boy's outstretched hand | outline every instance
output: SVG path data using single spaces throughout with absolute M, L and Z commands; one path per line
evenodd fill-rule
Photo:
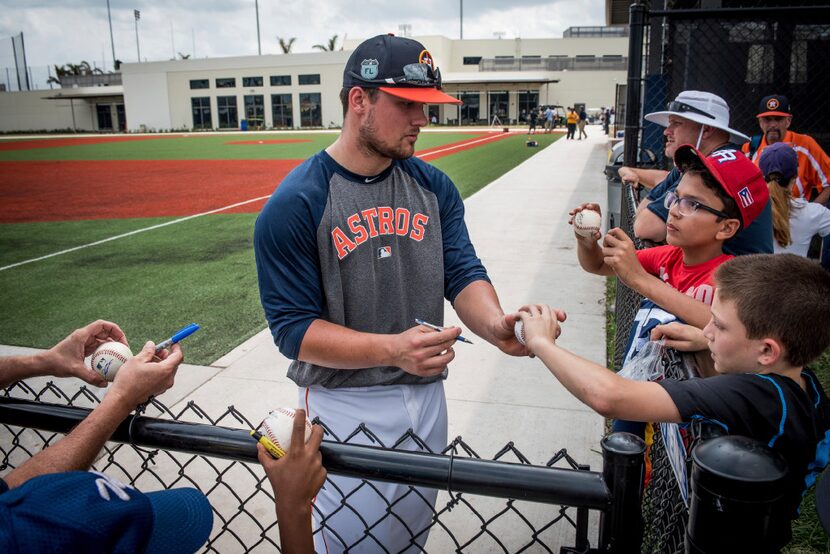
M 637 278 L 648 275 L 643 268 L 636 255 L 636 248 L 633 242 L 623 230 L 619 228 L 614 228 L 609 231 L 604 238 L 602 251 L 604 263 L 613 269 L 617 276 L 630 286 L 634 283 Z
M 534 354 L 538 354 L 537 350 L 541 344 L 548 343 L 554 344 L 561 332 L 560 322 L 564 322 L 568 316 L 564 311 L 553 309 L 544 303 L 524 306 L 520 309 L 519 314 L 524 327 L 525 342 L 529 350 Z
M 318 425 L 312 426 L 311 435 L 307 443 L 304 441 L 306 414 L 304 409 L 296 409 L 292 433 L 291 447 L 281 459 L 274 459 L 261 444 L 257 443 L 257 458 L 264 468 L 276 498 L 276 508 L 282 552 L 314 553 L 311 523 L 311 513 L 312 501 L 324 483 L 327 473 L 322 464 L 320 448 L 324 430 Z

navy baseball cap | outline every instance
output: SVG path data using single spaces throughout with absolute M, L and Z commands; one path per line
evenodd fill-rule
M 783 95 L 769 95 L 762 99 L 759 106 L 759 112 L 756 117 L 777 116 L 791 116 L 791 106 L 788 98 Z
M 760 157 L 759 166 L 765 178 L 768 179 L 771 174 L 777 173 L 781 175 L 780 184 L 784 185 L 788 184 L 789 180 L 798 173 L 798 156 L 795 150 L 788 143 L 778 142 L 766 147 L 762 152 Z
M 81 471 L 43 475 L 30 479 L 20 486 L 0 494 L 0 552 L 105 552 L 130 554 L 135 552 L 158 553 L 191 553 L 197 551 L 209 537 L 213 522 L 213 512 L 204 494 L 194 488 L 181 488 L 148 493 L 142 493 L 101 473 Z
M 387 34 L 373 37 L 360 44 L 352 53 L 344 69 L 343 87 L 349 89 L 353 87 L 376 88 L 394 96 L 416 102 L 432 104 L 462 104 L 461 101 L 441 91 L 442 81 L 440 71 L 435 65 L 432 55 L 421 43 L 412 39 Z

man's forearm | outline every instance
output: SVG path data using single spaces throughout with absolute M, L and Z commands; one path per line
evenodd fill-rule
M 494 333 L 494 323 L 504 315 L 497 293 L 491 283 L 483 280 L 478 280 L 469 284 L 457 295 L 453 304 L 454 309 L 465 326 L 469 328 L 474 334 L 494 344 L 497 339 Z
M 115 396 L 106 395 L 98 407 L 91 412 L 88 416 L 65 437 L 53 445 L 41 451 L 10 473 L 4 478 L 11 489 L 34 477 L 45 474 L 88 469 L 106 442 L 118 426 L 131 412 L 133 408 L 125 406 L 125 403 Z
M 830 187 L 825 187 L 822 191 L 812 202 L 818 203 L 823 205 L 827 205 L 828 201 L 830 198 Z
M 635 219 L 633 228 L 636 236 L 642 239 L 650 240 L 654 242 L 663 242 L 666 238 L 666 222 L 649 209 L 644 209 L 638 212 Z
M 378 334 L 361 332 L 317 318 L 308 328 L 303 339 L 298 358 L 300 361 L 337 369 L 358 369 L 392 364 L 391 343 L 393 335 Z M 413 319 L 412 326 L 416 325 Z
M 48 375 L 48 370 L 41 355 L 36 354 L 31 355 L 7 357 L 0 359 L 0 387 L 4 388 L 17 381 L 32 377 L 44 375 Z

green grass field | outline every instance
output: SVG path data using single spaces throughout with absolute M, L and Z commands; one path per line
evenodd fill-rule
M 118 322 L 126 332 L 134 350 L 148 340 L 160 341 L 188 322 L 198 322 L 204 329 L 187 340 L 187 363 L 208 365 L 266 326 L 259 300 L 251 238 L 256 214 L 219 214 L 201 217 L 47 259 L 0 271 L 0 308 L 6 316 L 0 323 L 0 344 L 48 348 L 71 330 L 99 317 Z M 10 224 L 0 225 L 0 267 L 165 222 L 171 218 L 130 219 Z M 557 139 L 560 135 L 539 135 L 540 148 L 526 148 L 524 135 L 516 135 L 438 159 L 435 163 L 455 181 L 463 197 L 469 196 Z M 193 159 L 212 151 L 214 157 L 228 156 L 226 141 L 253 137 L 225 135 L 65 147 L 56 150 L 84 149 L 72 152 L 73 159 L 114 159 L 128 151 L 132 159 L 151 159 L 166 144 L 165 159 Z M 424 133 L 419 140 L 420 150 L 470 138 L 470 134 Z M 51 149 L 3 151 L 4 159 L 26 159 L 37 154 L 42 159 L 64 159 Z M 337 135 L 326 134 L 310 143 L 268 146 L 305 147 L 303 158 L 328 145 Z M 194 151 L 170 153 L 183 145 Z M 239 147 L 257 149 L 260 145 Z

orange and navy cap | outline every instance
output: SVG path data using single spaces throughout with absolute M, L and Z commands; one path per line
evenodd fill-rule
M 781 95 L 769 95 L 762 99 L 759 106 L 759 112 L 756 117 L 777 116 L 792 116 L 789 99 L 785 96 Z
M 743 229 L 748 227 L 762 212 L 769 200 L 769 193 L 766 183 L 760 169 L 742 152 L 734 150 L 717 150 L 706 157 L 691 144 L 680 146 L 676 151 L 674 157 L 675 165 L 681 169 L 698 160 L 720 185 L 725 192 L 735 201 L 739 210 Z
M 384 92 L 410 101 L 433 104 L 462 104 L 461 101 L 441 91 L 441 74 L 428 50 L 419 42 L 412 39 L 387 34 L 373 37 L 360 44 L 352 53 L 344 70 L 343 87 L 348 89 L 355 87 L 380 89 Z

